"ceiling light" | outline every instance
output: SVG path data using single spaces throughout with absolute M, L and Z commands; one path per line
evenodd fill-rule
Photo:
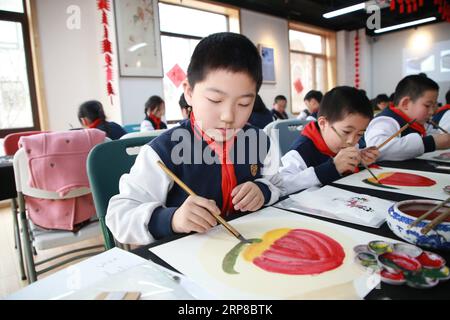
M 365 9 L 365 3 L 363 2 L 358 4 L 357 4 L 347 7 L 337 10 L 333 11 L 323 14 L 323 17 L 328 19 L 331 18 L 345 14 L 356 11 L 360 10 Z
M 409 22 L 391 26 L 383 28 L 377 29 L 373 32 L 377 33 L 381 33 L 394 30 L 408 27 L 429 22 L 436 20 L 436 17 L 431 17 L 423 19 L 422 19 Z

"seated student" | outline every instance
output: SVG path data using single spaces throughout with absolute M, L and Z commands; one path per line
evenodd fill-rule
M 440 127 L 448 132 L 450 132 L 450 90 L 448 90 L 446 94 L 446 105 L 439 107 L 436 111 L 432 118 L 433 121 L 440 126 Z
M 279 120 L 288 119 L 288 115 L 285 111 L 286 109 L 287 101 L 286 97 L 282 95 L 279 95 L 275 97 L 272 109 L 271 111 L 273 119 L 276 120 L 281 119 Z
M 427 135 L 424 125 L 432 115 L 437 98 L 439 88 L 438 84 L 431 79 L 420 75 L 410 75 L 402 79 L 398 84 L 395 91 L 394 100 L 394 104 L 385 109 L 374 118 L 370 123 L 364 137 L 367 146 L 378 146 L 391 136 L 407 123 L 415 119 L 416 121 L 401 133 L 401 137 L 397 137 L 392 140 L 380 150 L 380 160 L 385 160 L 400 161 L 410 159 L 435 150 L 450 148 L 450 134 L 439 134 Z
M 83 127 L 88 128 L 96 128 L 105 132 L 107 137 L 113 140 L 116 140 L 123 136 L 126 132 L 120 125 L 114 122 L 110 122 L 106 121 L 106 118 L 102 104 L 99 101 L 93 100 L 87 101 L 80 105 L 78 112 L 78 118 Z
M 181 111 L 183 119 L 188 119 L 192 110 L 192 107 L 187 103 L 185 98 L 184 97 L 184 93 L 181 93 L 179 100 L 179 104 Z
M 163 99 L 156 95 L 149 98 L 145 104 L 145 119 L 142 121 L 140 129 L 141 132 L 155 130 L 163 129 L 167 129 L 167 125 L 161 120 L 165 113 L 165 104 Z
M 383 110 L 387 107 L 389 106 L 390 102 L 389 97 L 385 94 L 380 94 L 376 96 L 374 100 L 374 104 L 376 108 L 376 110 Z
M 273 121 L 272 113 L 270 111 L 265 105 L 262 99 L 259 94 L 256 97 L 253 107 L 253 110 L 248 121 L 248 123 L 260 129 L 264 129 L 267 125 Z
M 239 34 L 225 32 L 210 35 L 200 41 L 193 53 L 187 72 L 188 81 L 184 85 L 184 96 L 193 109 L 190 118 L 159 136 L 150 143 L 142 147 L 130 172 L 122 176 L 119 187 L 121 193 L 111 198 L 106 217 L 106 224 L 116 238 L 123 243 L 145 244 L 176 233 L 205 232 L 217 224 L 211 213 L 225 216 L 236 211 L 254 211 L 275 202 L 279 196 L 279 191 L 271 181 L 277 177 L 276 173 L 269 177 L 266 164 L 274 160 L 271 148 L 254 149 L 267 139 L 262 130 L 246 125 L 257 93 L 262 83 L 262 68 L 261 59 L 257 49 L 249 39 Z M 190 197 L 156 164 L 161 161 L 198 195 Z M 245 137 L 249 133 L 258 139 L 252 143 Z M 233 155 L 245 158 L 237 163 L 232 160 Z
M 315 90 L 311 90 L 305 95 L 304 100 L 305 104 L 308 108 L 304 110 L 298 115 L 297 119 L 301 120 L 316 121 L 319 108 L 323 96 L 322 92 Z
M 311 122 L 306 125 L 298 139 L 293 143 L 291 150 L 282 157 L 282 166 L 279 171 L 280 177 L 282 182 L 279 186 L 283 195 L 294 193 L 307 188 L 328 184 L 340 178 L 346 173 L 354 172 L 361 161 L 368 165 L 374 162 L 378 155 L 378 151 L 374 149 L 358 150 L 357 143 L 373 116 L 373 112 L 370 102 L 366 96 L 356 88 L 345 86 L 341 86 L 333 89 L 325 94 L 322 101 L 317 122 Z

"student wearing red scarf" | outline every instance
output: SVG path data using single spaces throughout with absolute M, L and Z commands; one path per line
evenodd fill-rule
M 355 88 L 344 86 L 333 89 L 325 94 L 322 101 L 316 122 L 311 122 L 304 128 L 299 137 L 293 144 L 290 151 L 282 157 L 282 166 L 279 171 L 282 182 L 280 188 L 283 195 L 294 193 L 307 188 L 328 184 L 338 179 L 343 175 L 355 171 L 360 163 L 363 162 L 368 165 L 374 162 L 378 155 L 378 151 L 370 149 L 360 151 L 357 146 L 358 141 L 362 137 L 367 126 L 373 116 L 373 110 L 370 102 L 364 93 Z
M 415 158 L 427 152 L 431 152 L 440 149 L 445 149 L 450 148 L 450 135 L 439 133 L 428 135 L 425 126 L 427 122 L 433 114 L 435 106 L 437 102 L 439 87 L 437 83 L 431 79 L 423 75 L 411 75 L 402 79 L 396 87 L 394 96 L 394 103 L 377 115 L 370 123 L 365 134 L 365 142 L 367 146 L 376 146 L 382 143 L 396 132 L 407 123 L 415 119 L 415 122 L 410 125 L 408 129 L 402 132 L 401 136 L 393 139 L 380 150 L 380 160 L 400 161 Z
M 127 133 L 120 125 L 116 123 L 111 121 L 107 121 L 102 104 L 96 100 L 91 100 L 85 102 L 80 105 L 78 112 L 78 118 L 80 122 L 84 128 L 96 128 L 105 132 L 107 137 L 115 141 Z
M 278 200 L 279 191 L 276 186 L 277 168 L 268 170 L 268 164 L 275 163 L 274 159 L 278 159 L 263 131 L 247 124 L 258 91 L 262 83 L 262 68 L 261 59 L 257 49 L 251 41 L 243 35 L 225 32 L 210 35 L 199 42 L 194 51 L 187 72 L 187 81 L 183 84 L 186 101 L 193 108 L 189 118 L 160 135 L 142 148 L 130 172 L 121 178 L 119 187 L 120 193 L 110 200 L 105 223 L 116 238 L 123 243 L 145 244 L 177 233 L 206 232 L 216 225 L 216 220 L 211 214 L 220 215 L 227 218 L 238 212 L 253 212 Z M 181 188 L 156 164 L 160 160 L 198 196 L 190 196 Z
M 163 122 L 161 118 L 165 115 L 165 103 L 163 99 L 156 95 L 150 97 L 147 101 L 145 105 L 145 118 L 141 124 L 140 132 L 154 130 L 167 129 L 167 125 Z
M 448 132 L 450 132 L 450 90 L 448 90 L 446 94 L 446 104 L 443 106 L 437 109 L 435 113 L 432 118 L 432 120 L 442 128 Z

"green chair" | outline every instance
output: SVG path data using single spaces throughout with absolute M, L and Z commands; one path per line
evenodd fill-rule
M 144 137 L 138 137 L 111 141 L 98 145 L 91 150 L 87 159 L 87 171 L 96 210 L 99 219 L 105 242 L 105 246 L 107 250 L 116 246 L 115 241 L 113 236 L 106 225 L 105 219 L 110 198 L 119 193 L 119 182 L 120 178 L 124 173 L 128 173 L 133 165 L 138 152 L 137 149 L 151 141 L 156 136 L 148 136 Z

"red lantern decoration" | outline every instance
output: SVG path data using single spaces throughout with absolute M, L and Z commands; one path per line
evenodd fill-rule
M 101 22 L 103 26 L 103 39 L 101 45 L 101 50 L 103 55 L 104 55 L 106 66 L 105 70 L 106 74 L 106 85 L 107 93 L 110 98 L 111 104 L 113 104 L 113 98 L 114 92 L 112 80 L 113 80 L 112 57 L 112 44 L 109 38 L 109 32 L 108 11 L 110 11 L 110 0 L 97 0 L 97 7 L 100 12 L 101 10 Z
M 359 67 L 359 34 L 357 29 L 356 32 L 354 40 L 355 59 L 354 67 L 355 65 L 355 71 L 354 86 L 359 89 L 360 80 Z

